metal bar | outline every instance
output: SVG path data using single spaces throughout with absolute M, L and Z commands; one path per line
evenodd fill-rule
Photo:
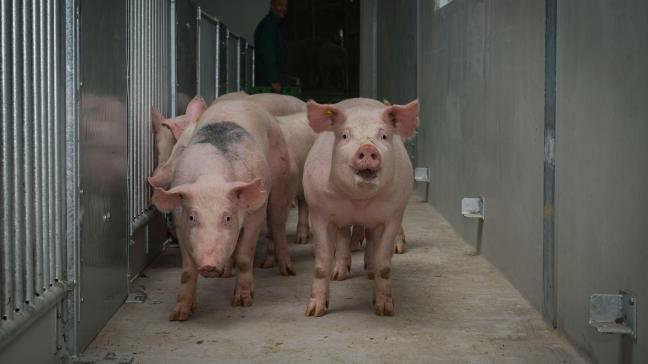
M 25 159 L 24 163 L 25 177 L 25 181 L 24 185 L 25 191 L 25 243 L 24 241 L 25 251 L 24 259 L 25 265 L 25 302 L 28 303 L 33 300 L 34 288 L 34 261 L 33 256 L 34 240 L 34 222 L 33 218 L 34 214 L 34 172 L 33 153 L 34 147 L 33 139 L 34 135 L 33 110 L 33 98 L 31 92 L 31 84 L 33 84 L 32 70 L 31 65 L 34 61 L 33 55 L 30 52 L 31 45 L 29 41 L 29 29 L 28 24 L 31 19 L 30 15 L 29 1 L 23 4 L 22 24 L 23 46 L 23 72 L 24 96 L 23 100 L 24 110 L 23 124 L 22 128 L 25 134 L 24 139 L 24 148 L 23 152 Z
M 133 39 L 134 20 L 135 18 L 133 4 L 133 0 L 127 1 L 128 20 L 127 24 L 128 28 L 128 36 L 127 40 L 128 48 L 128 63 L 127 70 L 128 74 L 127 81 L 127 146 L 127 177 L 128 191 L 127 190 L 128 201 L 127 212 L 129 219 L 132 215 L 132 192 L 133 188 L 132 163 L 132 151 L 133 143 L 131 142 L 132 138 L 133 102 L 133 90 L 134 74 L 133 70 L 134 60 L 134 56 L 133 52 L 135 39 Z
M 198 5 L 197 9 L 196 26 L 196 74 L 197 72 L 196 78 L 197 82 L 196 83 L 196 95 L 201 95 L 201 77 L 202 79 L 201 70 L 201 46 L 200 48 L 201 40 L 201 9 Z
M 133 220 L 132 227 L 132 233 L 130 234 L 133 234 L 138 230 L 144 227 L 149 224 L 154 217 L 155 213 L 153 209 L 146 209 L 146 210 Z
M 220 94 L 221 89 L 220 84 L 220 64 L 221 60 L 220 49 L 221 49 L 220 44 L 221 40 L 220 23 L 215 23 L 216 35 L 216 53 L 215 51 L 216 56 L 215 67 L 216 65 L 215 80 L 216 85 L 215 88 L 215 96 L 217 99 Z
M 65 145 L 66 217 L 66 280 L 73 283 L 77 282 L 77 272 L 79 252 L 78 239 L 78 204 L 79 198 L 77 194 L 79 190 L 77 173 L 78 167 L 77 137 L 78 133 L 77 112 L 77 99 L 78 75 L 76 50 L 77 38 L 77 5 L 76 0 L 65 0 L 65 101 L 66 105 L 65 124 Z M 65 302 L 64 319 L 65 340 L 67 353 L 72 354 L 77 353 L 76 341 L 79 307 L 78 290 L 74 289 L 68 291 Z
M 3 0 L 0 8 L 1 26 L 2 69 L 0 73 L 2 88 L 2 172 L 2 190 L 3 196 L 11 196 L 11 167 L 9 161 L 11 150 L 11 137 L 10 133 L 11 119 L 11 108 L 10 104 L 11 100 L 10 89 L 11 80 L 9 74 L 10 65 L 9 61 L 10 57 L 8 26 L 8 20 L 11 18 L 9 14 L 9 0 Z M 12 320 L 13 316 L 12 286 L 13 266 L 12 258 L 13 254 L 12 247 L 12 232 L 13 228 L 11 212 L 11 200 L 3 197 L 2 202 L 3 207 L 2 212 L 2 266 L 3 270 L 2 295 L 2 301 L 0 304 L 3 318 Z
M 14 234 L 13 238 L 14 250 L 14 269 L 13 273 L 14 279 L 14 294 L 13 298 L 14 306 L 14 310 L 18 311 L 23 306 L 24 300 L 24 276 L 23 272 L 24 240 L 23 214 L 24 192 L 23 188 L 24 184 L 23 175 L 24 164 L 22 158 L 22 148 L 24 140 L 22 126 L 22 91 L 21 68 L 21 51 L 22 45 L 21 38 L 21 16 L 20 7 L 21 3 L 17 0 L 13 0 L 12 8 L 13 12 L 12 17 L 12 68 L 13 90 L 12 104 L 13 126 L 13 199 L 14 203 L 13 208 L 13 222 Z
M 169 51 L 170 61 L 170 83 L 169 87 L 170 93 L 170 102 L 171 108 L 170 113 L 171 117 L 175 117 L 177 113 L 176 106 L 176 85 L 177 81 L 176 58 L 176 27 L 175 23 L 176 5 L 176 0 L 170 0 L 169 22 L 170 34 L 169 45 L 170 53 Z
M 54 71 L 53 80 L 54 122 L 55 126 L 54 139 L 54 182 L 55 224 L 55 281 L 63 280 L 62 271 L 62 245 L 63 241 L 62 230 L 62 217 L 61 211 L 62 207 L 61 174 L 61 144 L 60 140 L 61 132 L 61 119 L 60 104 L 61 100 L 59 91 L 59 75 L 60 71 L 59 66 L 59 23 L 58 0 L 52 0 L 53 18 L 53 48 L 55 52 L 53 59 L 53 67 Z
M 58 283 L 34 300 L 33 304 L 26 306 L 24 310 L 15 315 L 14 319 L 4 322 L 0 327 L 0 351 L 9 343 L 34 322 L 43 314 L 49 311 L 49 309 L 59 303 L 65 295 L 68 287 L 63 283 Z
M 544 296 L 542 313 L 546 321 L 555 327 L 557 323 L 556 316 L 556 307 L 557 303 L 556 295 L 555 258 L 555 166 L 556 112 L 556 58 L 557 0 L 546 0 L 545 68 L 545 98 L 544 133 L 544 160 L 543 227 L 543 288 Z
M 41 117 L 40 109 L 41 105 L 41 99 L 39 89 L 39 81 L 41 76 L 39 64 L 40 57 L 39 38 L 40 30 L 38 18 L 39 4 L 38 0 L 33 0 L 32 5 L 32 39 L 33 73 L 34 77 L 32 82 L 33 92 L 34 118 L 34 136 L 33 140 L 34 148 L 34 161 L 35 169 L 34 182 L 35 230 L 35 286 L 33 290 L 33 294 L 38 294 L 43 286 L 43 231 L 42 218 L 43 214 L 42 203 L 43 196 L 41 187 L 42 173 L 44 166 L 41 152 L 42 144 L 40 143 L 41 127 L 40 123 Z
M 56 0 L 49 0 L 47 7 L 47 25 L 48 29 L 47 34 L 47 62 L 48 76 L 47 80 L 48 100 L 48 124 L 47 137 L 48 159 L 48 216 L 50 229 L 49 232 L 50 237 L 49 246 L 49 261 L 48 261 L 50 276 L 49 287 L 54 282 L 55 274 L 55 253 L 56 237 L 55 233 L 54 200 L 55 195 L 54 186 L 54 174 L 55 170 L 54 163 L 55 165 L 53 147 L 54 143 L 53 134 L 55 133 L 53 113 L 54 115 L 54 103 L 53 76 L 54 72 L 53 65 L 53 46 L 52 42 L 53 26 L 53 2 Z
M 40 50 L 40 57 L 39 62 L 41 67 L 39 81 L 41 106 L 40 123 L 41 164 L 41 183 L 39 187 L 41 190 L 41 195 L 42 217 L 41 221 L 43 234 L 42 249 L 43 254 L 42 258 L 43 286 L 38 289 L 42 292 L 45 291 L 50 281 L 50 276 L 47 261 L 49 254 L 49 242 L 50 238 L 48 221 L 47 186 L 48 179 L 47 144 L 46 138 L 47 128 L 46 117 L 47 119 L 47 106 L 46 85 L 45 80 L 47 76 L 46 69 L 45 26 L 46 28 L 45 0 L 40 0 L 38 18 L 40 22 L 40 40 L 39 44 Z

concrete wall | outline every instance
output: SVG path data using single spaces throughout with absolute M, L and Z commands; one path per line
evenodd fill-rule
M 270 8 L 270 0 L 237 0 L 236 2 L 219 0 L 194 0 L 194 2 L 200 6 L 209 14 L 224 22 L 232 32 L 242 36 L 251 43 L 254 43 L 254 32 L 258 23 L 268 12 Z
M 436 11 L 433 1 L 420 1 L 419 95 L 421 103 L 421 125 L 418 136 L 418 166 L 429 166 L 431 174 L 430 200 L 462 236 L 500 269 L 520 292 L 539 310 L 542 303 L 542 231 L 544 96 L 544 48 L 545 14 L 543 1 L 457 0 Z M 461 197 L 482 196 L 486 199 L 486 218 L 481 230 L 476 220 L 466 220 L 460 214 Z
M 360 97 L 376 98 L 378 93 L 377 86 L 377 31 L 377 22 L 378 0 L 362 0 L 360 3 L 360 42 Z
M 648 363 L 648 246 L 645 209 L 648 203 L 648 81 L 648 2 L 641 0 L 624 1 L 600 0 L 576 0 L 567 2 L 559 1 L 558 18 L 557 182 L 557 218 L 556 233 L 558 289 L 558 324 L 572 340 L 585 349 L 600 363 Z M 591 293 L 616 293 L 620 289 L 632 290 L 638 297 L 639 336 L 637 343 L 623 342 L 619 336 L 598 334 L 588 325 L 587 304 Z

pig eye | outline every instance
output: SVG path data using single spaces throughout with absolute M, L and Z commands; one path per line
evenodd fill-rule
M 342 134 L 344 135 L 343 136 L 342 135 L 343 139 L 348 139 L 348 136 L 346 132 Z
M 387 138 L 387 137 L 384 133 L 382 136 L 383 141 L 384 140 L 388 139 Z
M 383 140 L 387 140 L 387 135 L 384 130 L 381 129 L 379 132 L 378 137 Z
M 193 214 L 190 214 L 188 217 L 189 220 L 191 224 L 197 224 L 197 216 Z

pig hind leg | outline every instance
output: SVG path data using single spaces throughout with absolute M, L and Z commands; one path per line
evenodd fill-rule
M 404 230 L 401 224 L 400 230 L 397 236 L 396 235 L 396 239 L 394 247 L 394 253 L 398 254 L 402 254 L 405 252 L 405 248 L 406 242 Z
M 296 273 L 292 265 L 290 256 L 288 250 L 288 246 L 286 236 L 286 223 L 288 212 L 289 200 L 286 199 L 286 195 L 277 189 L 273 189 L 270 195 L 270 201 L 268 205 L 268 226 L 270 234 L 274 243 L 274 253 L 281 275 L 295 275 Z
M 309 219 L 308 217 L 309 213 L 308 206 L 306 202 L 302 196 L 298 200 L 298 222 L 297 231 L 296 244 L 305 244 L 308 242 L 309 234 Z
M 333 280 L 340 281 L 345 280 L 350 271 L 351 263 L 351 258 L 349 241 L 351 236 L 350 225 L 337 230 L 336 238 L 335 261 L 335 267 L 331 279 Z
M 363 225 L 353 225 L 353 232 L 351 238 L 351 248 L 350 248 L 352 252 L 360 251 L 362 247 L 362 244 L 365 239 L 365 229 Z

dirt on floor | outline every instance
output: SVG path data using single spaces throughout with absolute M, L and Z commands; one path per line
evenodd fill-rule
M 306 317 L 304 313 L 308 302 L 314 262 L 312 245 L 289 245 L 297 276 L 281 277 L 276 268 L 267 270 L 255 268 L 255 289 L 254 304 L 248 308 L 230 306 L 236 279 L 198 279 L 198 309 L 187 322 L 170 322 L 167 317 L 174 306 L 180 281 L 180 254 L 178 249 L 166 249 L 134 284 L 134 288 L 145 291 L 148 297 L 144 304 L 124 304 L 97 337 L 80 359 L 93 359 L 85 362 L 112 362 L 106 356 L 138 363 L 397 363 L 589 363 L 560 334 L 546 325 L 539 314 L 486 259 L 474 253 L 430 204 L 413 200 L 408 207 L 404 223 L 407 239 L 407 252 L 393 257 L 392 279 L 396 314 L 392 317 L 377 317 L 371 307 L 373 281 L 368 280 L 363 267 L 363 252 L 354 253 L 350 279 L 331 283 L 330 312 L 321 318 Z M 297 213 L 293 208 L 289 222 L 289 241 L 293 242 Z

